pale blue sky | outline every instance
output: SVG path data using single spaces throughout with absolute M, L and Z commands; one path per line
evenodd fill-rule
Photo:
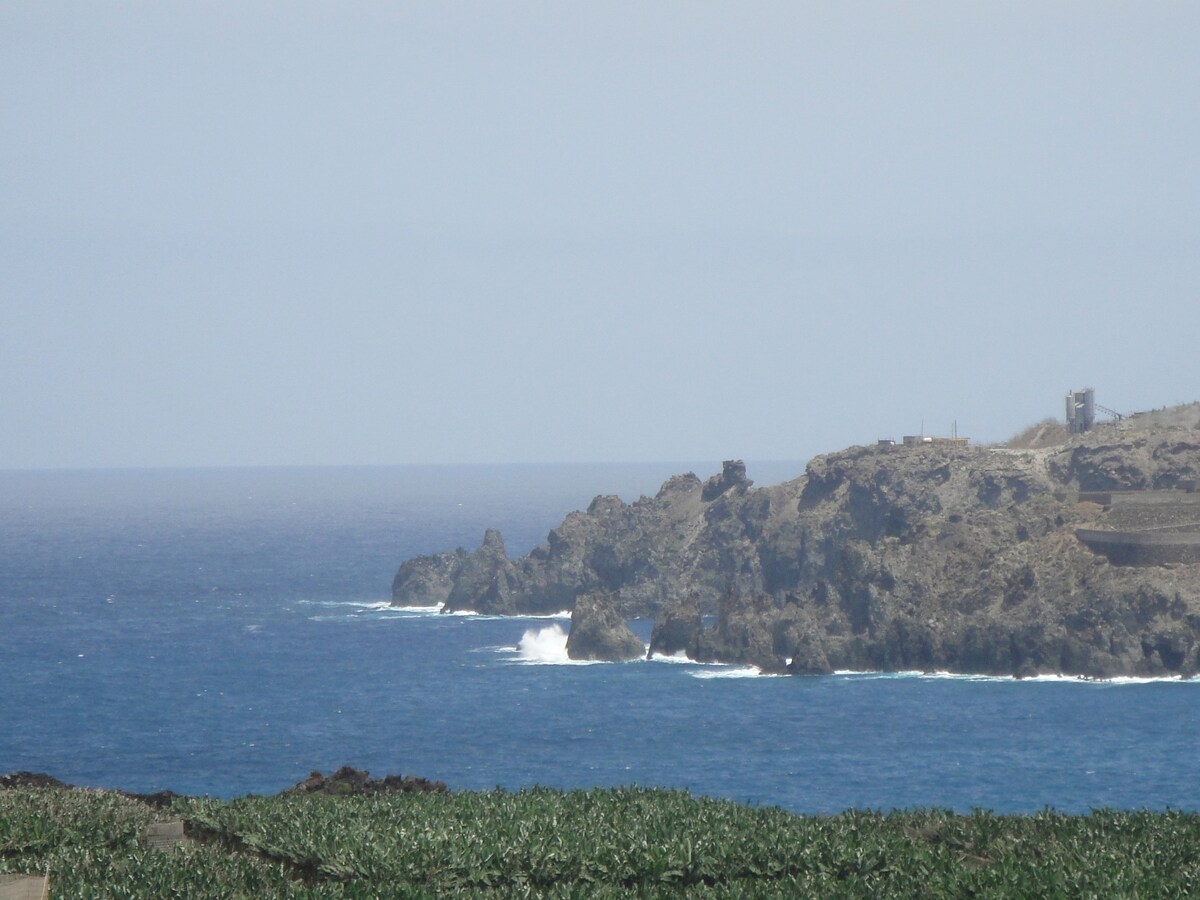
M 788 459 L 919 430 L 997 440 L 1060 410 L 1067 388 L 1095 385 L 1099 402 L 1127 411 L 1200 398 L 1200 4 L 1178 2 L 570 3 L 6 2 L 0 6 L 0 467 Z

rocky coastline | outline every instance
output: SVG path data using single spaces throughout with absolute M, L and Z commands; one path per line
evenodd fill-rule
M 308 777 L 278 793 L 279 797 L 313 794 L 341 797 L 399 794 L 449 793 L 449 789 L 444 782 L 411 775 L 387 775 L 382 778 L 371 778 L 368 771 L 344 766 L 327 776 L 314 769 Z M 49 774 L 24 771 L 0 773 L 0 790 L 42 789 L 49 790 L 103 790 L 69 784 Z M 169 808 L 174 800 L 188 796 L 165 790 L 149 793 L 140 793 L 108 788 L 108 791 L 140 802 L 155 809 Z
M 628 618 L 654 618 L 650 654 L 683 652 L 696 661 L 751 665 L 770 673 L 817 674 L 841 670 L 920 670 L 997 675 L 1184 676 L 1200 673 L 1200 550 L 1200 494 L 1200 411 L 1193 425 L 1156 426 L 1153 419 L 1103 426 L 1047 447 L 973 447 L 950 441 L 855 447 L 814 458 L 800 477 L 782 484 L 755 488 L 740 461 L 726 461 L 720 474 L 703 481 L 691 472 L 670 478 L 654 496 L 627 503 L 614 496 L 598 496 L 584 512 L 573 512 L 528 555 L 510 560 L 499 532 L 488 531 L 480 548 L 417 557 L 402 564 L 392 585 L 395 605 L 443 605 L 443 610 L 528 615 L 573 610 L 570 653 L 576 658 L 629 659 Z

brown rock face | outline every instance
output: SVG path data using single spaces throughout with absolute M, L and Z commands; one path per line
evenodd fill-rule
M 1128 509 L 1096 492 L 1155 489 L 1168 493 L 1138 507 L 1136 528 L 1158 527 L 1159 505 L 1194 490 L 1200 471 L 1200 434 L 1189 428 L 1126 430 L 1112 426 L 1046 449 L 1017 450 L 941 445 L 857 447 L 818 457 L 793 482 L 753 489 L 740 463 L 726 462 L 721 474 L 703 482 L 691 473 L 668 480 L 656 496 L 627 505 L 615 497 L 597 497 L 587 512 L 572 513 L 532 554 L 511 562 L 493 542 L 474 554 L 445 554 L 401 566 L 398 601 L 420 590 L 446 592 L 448 606 L 539 614 L 577 606 L 579 598 L 599 592 L 621 620 L 639 614 L 657 619 L 650 650 L 801 674 L 837 670 L 944 670 L 996 674 L 1066 673 L 1092 676 L 1194 674 L 1200 657 L 1200 564 L 1120 566 L 1080 543 L 1076 530 L 1130 529 Z

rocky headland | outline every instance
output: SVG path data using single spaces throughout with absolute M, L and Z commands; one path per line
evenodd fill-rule
M 1049 442 L 1043 424 L 1034 447 L 975 447 L 949 442 L 854 447 L 812 459 L 803 475 L 785 483 L 756 489 L 737 460 L 706 481 L 690 473 L 669 478 L 656 495 L 631 503 L 601 495 L 549 533 L 546 543 L 520 559 L 509 559 L 499 532 L 489 531 L 480 548 L 417 557 L 402 564 L 393 583 L 393 603 L 500 614 L 546 614 L 573 609 L 571 654 L 591 658 L 627 659 L 633 652 L 625 622 L 635 616 L 655 619 L 650 653 L 685 653 L 694 660 L 756 665 L 764 671 L 815 674 L 841 670 L 931 670 L 1004 675 L 1066 674 L 1093 677 L 1195 675 L 1200 664 L 1200 406 L 1171 410 L 1170 425 L 1150 415 Z

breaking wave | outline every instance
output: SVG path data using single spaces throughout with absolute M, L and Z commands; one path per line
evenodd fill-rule
M 542 628 L 526 630 L 516 648 L 518 663 L 529 665 L 596 665 L 598 661 L 582 660 L 573 660 L 568 657 L 566 647 L 568 634 L 559 623 Z
M 655 653 L 648 661 L 672 664 L 703 665 L 687 657 L 686 652 L 682 650 L 672 654 Z
M 1088 678 L 1080 676 L 1056 675 L 1039 675 L 1021 679 L 1022 681 L 1045 682 L 1067 682 L 1103 685 L 1131 685 L 1173 683 L 1200 683 L 1200 681 L 1184 679 L 1179 675 L 1156 677 L 1121 676 L 1104 679 Z
M 521 662 L 529 664 L 567 664 L 571 662 L 566 651 L 567 633 L 557 624 L 543 628 L 526 630 L 517 646 L 518 657 Z

